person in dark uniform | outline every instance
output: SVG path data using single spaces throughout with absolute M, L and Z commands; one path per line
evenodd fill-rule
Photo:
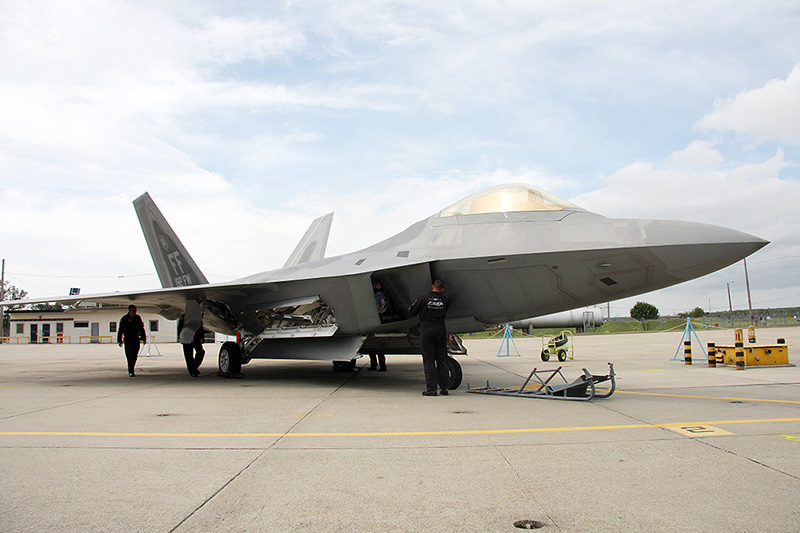
M 387 370 L 386 366 L 385 353 L 369 353 L 370 362 L 370 366 L 367 370 L 374 371 L 385 371 Z
M 129 305 L 128 309 L 128 313 L 121 318 L 119 323 L 117 339 L 120 347 L 125 346 L 125 353 L 127 360 L 127 364 L 130 377 L 135 377 L 134 369 L 140 348 L 140 342 L 146 344 L 147 338 L 143 322 L 140 316 L 136 313 L 137 309 L 135 305 Z
M 199 368 L 204 358 L 205 352 L 202 345 L 206 330 L 201 326 L 195 333 L 190 344 L 182 344 L 183 350 L 188 372 L 193 377 L 200 377 Z M 182 315 L 178 322 L 178 336 L 180 340 L 180 334 L 183 328 L 185 315 Z
M 437 384 L 443 396 L 448 394 L 449 380 L 449 373 L 447 363 L 447 334 L 445 324 L 445 316 L 450 305 L 450 300 L 442 294 L 444 287 L 444 281 L 436 280 L 432 285 L 432 291 L 418 298 L 409 309 L 412 316 L 419 315 L 420 321 L 420 343 L 426 382 L 426 389 L 422 394 L 426 396 L 437 396 Z

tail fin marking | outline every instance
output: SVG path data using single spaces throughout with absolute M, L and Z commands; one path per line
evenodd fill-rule
M 147 192 L 133 201 L 134 206 L 161 284 L 163 288 L 207 284 L 207 280 L 198 267 Z

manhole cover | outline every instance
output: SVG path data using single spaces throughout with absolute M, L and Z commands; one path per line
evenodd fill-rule
M 522 529 L 536 529 L 544 527 L 545 525 L 544 523 L 539 521 L 533 520 L 529 520 L 518 520 L 513 523 L 514 527 Z

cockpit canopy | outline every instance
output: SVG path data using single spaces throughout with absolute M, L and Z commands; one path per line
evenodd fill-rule
M 441 211 L 439 217 L 445 217 L 491 213 L 546 211 L 558 211 L 568 208 L 581 209 L 571 203 L 533 186 L 522 184 L 505 184 L 489 188 L 472 195 Z

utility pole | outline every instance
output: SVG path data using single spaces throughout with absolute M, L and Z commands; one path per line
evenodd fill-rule
M 748 300 L 749 313 L 750 319 L 750 325 L 753 326 L 753 315 L 751 298 L 749 280 L 746 262 L 746 258 L 743 259 L 746 284 L 746 288 Z
M 5 263 L 5 259 L 2 259 L 2 268 L 0 271 L 0 302 L 5 300 L 4 275 Z M 5 337 L 5 320 L 3 312 L 3 307 L 4 306 L 0 305 L 0 337 Z
M 730 284 L 734 283 L 733 279 L 732 281 L 728 282 L 727 285 L 727 291 L 729 303 L 729 309 L 731 325 L 731 328 L 733 328 L 733 322 L 732 307 L 730 289 Z

